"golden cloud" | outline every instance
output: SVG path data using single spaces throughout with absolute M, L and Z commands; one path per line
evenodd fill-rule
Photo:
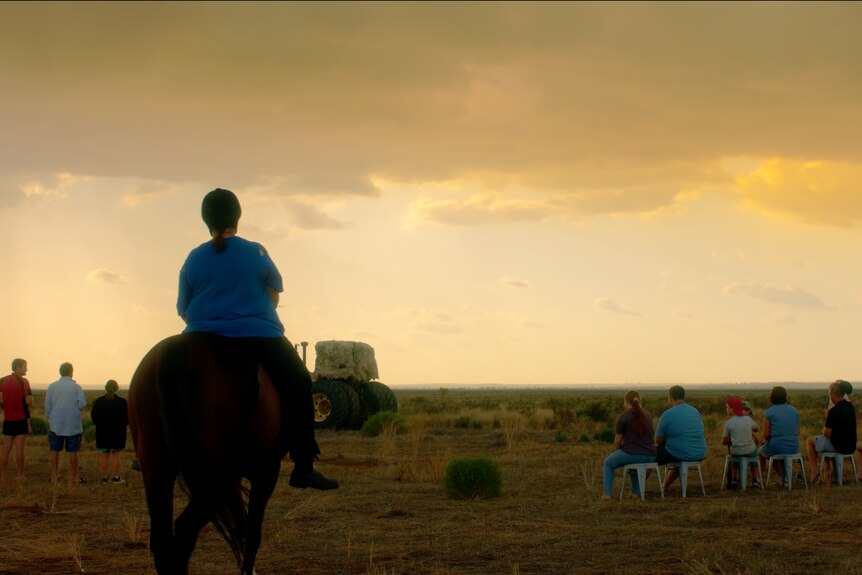
M 862 164 L 831 161 L 803 161 L 780 158 L 771 158 L 758 166 L 754 171 L 739 177 L 736 183 L 736 189 L 743 198 L 743 205 L 751 210 L 777 217 L 788 218 L 813 224 L 847 227 L 857 226 L 862 220 L 862 194 L 859 189 L 862 178 Z

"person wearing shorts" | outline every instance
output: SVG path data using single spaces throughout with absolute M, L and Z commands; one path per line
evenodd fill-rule
M 845 397 L 845 389 L 840 379 L 829 386 L 829 396 L 833 405 L 828 411 L 822 434 L 808 437 L 807 442 L 810 471 L 812 483 L 816 483 L 820 478 L 818 462 L 819 458 L 818 454 L 825 452 L 834 452 L 842 454 L 853 454 L 856 448 L 856 415 L 854 406 Z M 831 482 L 833 473 L 830 465 L 826 467 L 826 481 Z
M 24 481 L 25 446 L 26 438 L 29 433 L 27 419 L 29 415 L 29 409 L 32 404 L 32 394 L 29 382 L 25 377 L 27 370 L 27 362 L 23 359 L 17 358 L 12 361 L 12 373 L 0 381 L 0 404 L 4 412 L 4 417 L 2 433 L 5 437 L 3 447 L 0 453 L 0 481 L 5 480 L 9 460 L 12 450 L 15 449 L 16 465 L 16 480 Z
M 60 365 L 60 372 L 61 378 L 50 385 L 46 393 L 45 402 L 45 411 L 49 424 L 49 432 L 48 439 L 50 452 L 51 482 L 56 484 L 58 476 L 59 454 L 64 449 L 69 454 L 70 468 L 70 481 L 74 484 L 87 482 L 79 476 L 79 463 L 78 454 L 80 450 L 83 431 L 81 412 L 87 403 L 83 390 L 79 384 L 72 379 L 73 365 L 67 362 Z
M 96 448 L 100 452 L 99 467 L 101 479 L 101 483 L 105 484 L 109 482 L 108 472 L 109 458 L 112 469 L 111 483 L 122 483 L 123 479 L 120 475 L 120 453 L 125 447 L 127 437 L 128 415 L 127 401 L 116 393 L 120 387 L 115 380 L 111 379 L 105 385 L 106 394 L 94 401 L 90 414 L 96 430 Z

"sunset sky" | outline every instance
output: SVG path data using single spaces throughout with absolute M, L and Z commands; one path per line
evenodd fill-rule
M 175 308 L 178 271 L 189 250 L 208 238 L 198 210 L 204 193 L 218 186 L 235 190 L 244 207 L 238 233 L 267 247 L 286 282 L 279 313 L 291 342 L 310 341 L 309 366 L 314 369 L 313 343 L 328 339 L 364 341 L 375 348 L 381 381 L 390 385 L 684 383 L 862 380 L 859 345 L 862 322 L 862 4 L 856 3 L 217 3 L 1 3 L 0 9 L 0 214 L 3 224 L 0 361 L 27 358 L 33 385 L 57 380 L 59 363 L 71 361 L 81 385 L 100 388 L 109 377 L 126 387 L 140 358 L 155 342 L 184 328 Z

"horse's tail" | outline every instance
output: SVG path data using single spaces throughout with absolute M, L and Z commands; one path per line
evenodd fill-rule
M 206 397 L 204 387 L 215 382 L 208 381 L 213 375 L 195 371 L 189 358 L 194 346 L 187 341 L 179 340 L 173 345 L 166 346 L 159 365 L 157 390 L 163 414 L 162 422 L 164 436 L 173 453 L 181 480 L 180 485 L 191 501 L 200 506 L 208 513 L 215 528 L 226 540 L 234 554 L 238 565 L 242 565 L 247 519 L 247 511 L 244 496 L 247 490 L 242 486 L 241 478 L 225 472 L 226 462 L 217 460 L 200 438 L 200 434 L 196 429 L 202 420 L 211 420 L 219 415 L 206 412 L 206 405 L 201 398 Z M 241 457 L 240 453 L 232 453 L 231 457 Z

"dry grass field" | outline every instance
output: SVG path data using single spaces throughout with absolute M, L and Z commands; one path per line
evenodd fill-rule
M 613 447 L 596 438 L 619 414 L 623 392 L 414 390 L 401 392 L 396 389 L 405 428 L 368 438 L 359 432 L 318 431 L 323 453 L 319 468 L 342 483 L 342 488 L 328 494 L 288 488 L 289 462 L 268 509 L 257 567 L 258 574 L 348 575 L 352 574 L 397 575 L 540 575 L 589 573 L 724 574 L 862 573 L 859 540 L 862 530 L 862 487 L 855 484 L 781 490 L 773 483 L 767 490 L 719 491 L 725 448 L 719 444 L 725 391 L 690 392 L 689 401 L 704 413 L 710 453 L 704 465 L 707 497 L 701 496 L 695 476 L 686 499 L 680 498 L 679 483 L 661 500 L 654 481 L 648 482 L 648 500 L 601 501 L 601 460 Z M 82 475 L 91 481 L 85 485 L 49 485 L 47 439 L 36 435 L 27 444 L 27 481 L 20 484 L 10 477 L 0 488 L 0 574 L 152 574 L 152 564 L 147 545 L 149 524 L 140 474 L 127 470 L 125 484 L 98 484 L 97 454 L 91 442 L 82 454 Z M 451 457 L 481 455 L 496 461 L 503 471 L 503 496 L 488 500 L 450 501 L 442 488 L 442 476 Z M 238 573 L 227 546 L 216 532 L 206 529 L 192 558 L 191 573 L 217 575 Z M 803 413 L 803 436 L 820 430 L 826 390 L 807 392 L 791 391 L 791 400 Z M 645 407 L 657 415 L 665 408 L 663 392 L 645 392 Z M 758 420 L 766 406 L 768 391 L 749 392 Z M 124 455 L 124 468 L 133 457 L 130 447 Z M 62 456 L 61 474 L 69 462 Z

